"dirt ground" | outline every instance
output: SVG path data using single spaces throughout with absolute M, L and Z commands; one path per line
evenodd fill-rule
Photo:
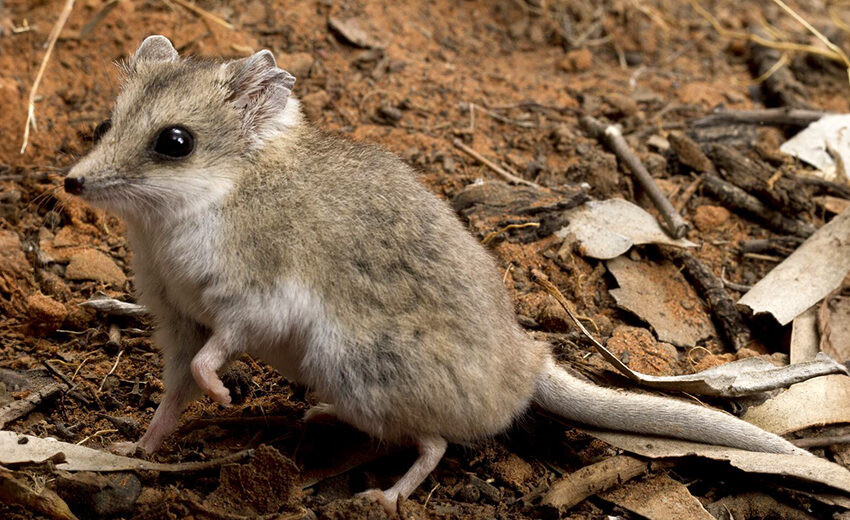
M 147 34 L 166 34 L 182 54 L 234 58 L 268 47 L 297 78 L 295 92 L 314 124 L 356 140 L 381 143 L 417 168 L 426 186 L 449 201 L 470 183 L 499 177 L 452 144 L 456 139 L 526 179 L 550 188 L 587 183 L 593 199 L 626 198 L 652 211 L 651 204 L 611 153 L 581 130 L 578 116 L 585 114 L 621 124 L 628 139 L 670 200 L 684 202 L 683 217 L 694 225 L 686 236 L 699 245 L 694 254 L 725 279 L 748 286 L 763 277 L 787 251 L 771 251 L 768 256 L 743 256 L 738 243 L 777 234 L 726 208 L 702 189 L 684 195 L 696 176 L 667 150 L 648 144 L 652 136 L 665 137 L 718 107 L 741 109 L 774 106 L 752 68 L 753 50 L 746 42 L 722 35 L 687 2 L 674 0 L 549 1 L 545 0 L 199 1 L 197 5 L 233 25 L 228 27 L 168 0 L 78 0 L 62 31 L 39 89 L 28 148 L 20 154 L 28 95 L 63 0 L 0 0 L 0 321 L 0 367 L 20 371 L 45 369 L 45 361 L 75 386 L 4 428 L 98 448 L 137 438 L 149 422 L 162 393 L 161 365 L 147 318 L 113 318 L 78 305 L 96 294 L 133 302 L 132 255 L 120 220 L 65 194 L 61 188 L 64 171 L 91 147 L 94 126 L 109 116 L 120 78 L 116 62 L 126 59 Z M 139 497 L 109 509 L 60 479 L 49 480 L 80 518 L 382 518 L 381 510 L 351 495 L 393 481 L 414 458 L 414 451 L 377 444 L 343 425 L 304 425 L 299 418 L 312 401 L 308 390 L 289 383 L 260 361 L 243 357 L 225 378 L 244 398 L 226 409 L 203 398 L 184 414 L 180 429 L 154 458 L 163 461 L 209 460 L 246 448 L 260 448 L 252 461 L 207 471 L 173 474 L 144 472 L 112 486 Z M 737 358 L 718 332 L 689 349 L 658 342 L 642 320 L 617 307 L 608 290 L 618 286 L 602 262 L 577 255 L 559 256 L 551 235 L 529 239 L 516 229 L 488 240 L 523 324 L 540 338 L 551 340 L 560 358 L 606 384 L 621 383 L 571 328 L 563 313 L 529 275 L 534 268 L 544 272 L 595 326 L 600 338 L 634 369 L 652 374 L 681 375 Z M 569 509 L 543 506 L 538 497 L 560 476 L 613 455 L 617 450 L 598 440 L 532 412 L 507 434 L 475 446 L 452 446 L 438 468 L 401 509 L 408 518 L 567 518 L 638 517 L 613 502 L 594 495 Z M 838 510 L 782 491 L 769 478 L 756 478 L 718 464 L 687 460 L 660 472 L 681 483 L 706 507 L 724 497 L 758 493 L 772 495 L 806 518 L 827 518 Z M 793 53 L 788 68 L 799 82 L 800 96 L 811 108 L 847 113 L 850 88 L 844 68 L 821 57 Z M 815 44 L 816 40 L 771 1 L 701 1 L 726 29 L 741 31 L 766 24 L 787 41 Z M 846 3 L 792 2 L 792 6 L 840 45 L 844 42 L 850 11 Z M 751 130 L 748 147 L 777 168 L 804 169 L 778 153 L 784 130 L 768 127 Z M 755 341 L 737 356 L 785 351 L 788 330 L 769 325 L 753 328 Z M 357 47 L 329 27 L 329 18 L 359 23 L 369 48 Z M 0 504 L 0 517 L 14 519 L 45 517 L 21 505 Z M 802 219 L 818 227 L 832 214 L 818 205 L 800 214 Z M 481 239 L 501 226 L 470 218 L 472 229 Z M 665 262 L 650 246 L 630 254 L 631 260 Z M 696 296 L 695 313 L 708 313 Z M 25 396 L 8 388 L 12 400 Z

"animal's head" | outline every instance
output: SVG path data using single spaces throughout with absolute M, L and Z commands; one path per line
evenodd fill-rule
M 247 161 L 270 140 L 298 125 L 301 119 L 297 101 L 290 94 L 296 78 L 278 67 L 271 52 L 264 50 L 246 58 L 227 62 L 181 58 L 169 40 L 162 36 L 150 36 L 144 40 L 125 66 L 122 84 L 111 118 L 97 126 L 94 149 L 73 167 L 65 180 L 65 190 L 125 217 L 144 219 L 179 213 L 216 202 L 230 190 L 239 172 L 248 167 Z

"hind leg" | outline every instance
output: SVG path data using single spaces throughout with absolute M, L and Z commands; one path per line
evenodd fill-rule
M 390 516 L 396 515 L 398 497 L 406 498 L 416 489 L 435 468 L 445 453 L 447 446 L 447 441 L 438 435 L 432 437 L 423 437 L 417 440 L 419 456 L 409 470 L 390 488 L 383 491 L 378 489 L 368 490 L 360 494 L 381 504 Z

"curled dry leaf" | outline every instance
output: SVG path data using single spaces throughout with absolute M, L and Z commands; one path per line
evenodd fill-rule
M 731 397 L 751 395 L 781 388 L 823 375 L 848 373 L 846 367 L 823 354 L 819 354 L 815 360 L 782 367 L 777 367 L 765 359 L 757 357 L 748 358 L 728 363 L 693 374 L 677 376 L 652 376 L 638 373 L 630 370 L 626 375 L 645 386 L 658 389 L 686 392 L 690 394 L 723 397 Z M 624 366 L 618 359 L 616 365 L 619 371 L 623 371 L 617 364 Z
M 582 428 L 584 432 L 622 450 L 652 458 L 700 457 L 722 461 L 728 461 L 732 466 L 749 473 L 769 474 L 790 477 L 827 486 L 845 493 L 850 493 L 850 470 L 830 461 L 813 456 L 781 454 L 754 452 L 733 448 L 633 434 L 609 432 Z
M 780 151 L 798 158 L 817 168 L 820 172 L 820 177 L 830 181 L 841 182 L 848 182 L 848 178 L 846 168 L 850 167 L 850 114 L 830 114 L 822 117 L 781 145 Z
M 685 239 L 673 239 L 668 236 L 654 217 L 635 204 L 621 199 L 612 199 L 603 201 L 590 201 L 565 213 L 570 223 L 555 234 L 565 239 L 565 247 L 570 247 L 574 243 L 578 243 L 581 254 L 594 258 L 611 259 L 624 253 L 634 245 L 650 243 L 665 244 L 681 247 L 695 247 L 695 244 Z
M 765 360 L 758 358 L 749 358 L 722 365 L 693 374 L 680 376 L 652 376 L 633 371 L 601 344 L 581 323 L 560 291 L 539 272 L 532 270 L 535 281 L 554 297 L 565 310 L 579 329 L 594 345 L 599 353 L 620 372 L 632 380 L 642 385 L 663 390 L 680 391 L 696 394 L 723 397 L 730 397 L 755 394 L 783 387 L 815 377 L 837 373 L 847 374 L 847 368 L 821 353 L 813 361 L 782 367 L 777 367 Z
M 850 268 L 850 209 L 834 218 L 810 237 L 792 254 L 772 270 L 737 302 L 748 307 L 755 313 L 770 313 L 783 326 L 813 305 L 839 286 Z

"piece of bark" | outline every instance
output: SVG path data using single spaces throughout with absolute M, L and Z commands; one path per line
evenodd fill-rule
M 812 195 L 812 189 L 800 183 L 794 178 L 783 175 L 773 180 L 775 171 L 760 160 L 746 156 L 738 150 L 722 144 L 714 144 L 707 147 L 707 153 L 723 178 L 764 201 L 776 209 L 781 210 L 786 209 L 795 214 L 805 211 L 809 212 L 813 210 Z
M 709 158 L 705 155 L 698 144 L 692 139 L 682 132 L 674 131 L 668 135 L 668 140 L 672 149 L 676 155 L 680 163 L 697 172 L 714 172 L 713 165 Z
M 800 109 L 813 109 L 805 100 L 806 94 L 804 87 L 796 79 L 787 66 L 780 67 L 776 70 L 772 70 L 782 58 L 781 50 L 766 47 L 751 41 L 750 45 L 751 67 L 754 78 L 765 78 L 760 84 L 766 100 L 766 104 L 777 107 L 788 107 Z M 753 27 L 751 33 L 764 39 L 772 39 L 761 27 Z
M 44 401 L 63 391 L 67 390 L 66 386 L 58 383 L 50 382 L 43 386 L 33 390 L 24 398 L 14 401 L 0 410 L 0 428 L 4 428 L 6 424 L 22 417 L 26 415 L 33 410 Z
M 452 204 L 455 211 L 468 220 L 469 229 L 475 234 L 486 237 L 496 231 L 511 231 L 510 235 L 500 232 L 497 236 L 528 243 L 549 236 L 568 224 L 566 211 L 585 203 L 589 198 L 585 189 L 579 186 L 567 187 L 558 190 L 512 185 L 497 181 L 492 181 L 479 184 L 472 184 L 466 187 L 454 197 Z
M 545 504 L 568 509 L 582 501 L 586 498 L 621 484 L 650 471 L 652 467 L 652 462 L 626 455 L 618 455 L 582 468 L 556 481 L 542 499 Z
M 748 345 L 752 339 L 751 332 L 737 308 L 733 299 L 729 296 L 721 279 L 715 275 L 708 266 L 688 252 L 675 248 L 663 246 L 658 246 L 662 253 L 669 259 L 684 268 L 685 275 L 691 280 L 698 292 L 706 301 L 712 311 L 713 316 L 723 335 L 732 345 L 736 351 Z
M 18 504 L 32 511 L 56 520 L 76 520 L 77 518 L 71 511 L 66 503 L 54 492 L 46 487 L 37 492 L 29 477 L 22 473 L 10 471 L 0 467 L 0 502 L 7 504 Z
M 704 188 L 716 198 L 731 208 L 742 212 L 749 217 L 768 228 L 781 234 L 789 234 L 806 238 L 815 232 L 815 228 L 807 223 L 786 217 L 780 213 L 772 209 L 755 197 L 745 191 L 713 174 L 705 174 L 703 184 Z
M 773 237 L 762 239 L 753 239 L 740 242 L 741 253 L 769 254 L 775 256 L 786 257 L 793 253 L 804 241 L 800 237 L 787 236 L 785 237 Z

